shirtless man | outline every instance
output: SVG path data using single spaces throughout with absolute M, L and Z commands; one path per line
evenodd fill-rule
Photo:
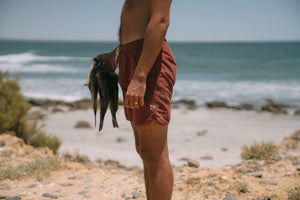
M 170 118 L 171 102 L 171 98 L 176 76 L 176 65 L 173 54 L 166 41 L 165 37 L 169 24 L 169 17 L 171 2 L 173 0 L 125 0 L 121 15 L 121 23 L 119 35 L 121 45 L 121 52 L 118 59 L 119 63 L 119 82 L 122 89 L 126 119 L 130 121 L 134 132 L 136 149 L 142 160 L 144 165 L 144 175 L 147 200 L 170 200 L 172 195 L 173 185 L 173 174 L 168 155 L 167 136 L 168 125 Z

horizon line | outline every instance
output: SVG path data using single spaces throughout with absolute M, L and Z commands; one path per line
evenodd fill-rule
M 174 40 L 170 39 L 172 40 L 167 40 L 168 42 L 177 43 L 212 43 L 217 42 L 215 43 L 221 42 L 219 43 L 234 42 L 258 42 L 300 42 L 300 38 L 299 40 L 288 39 L 264 40 Z M 114 42 L 118 43 L 120 41 L 116 40 L 94 40 L 76 39 L 77 40 L 69 39 L 37 39 L 17 38 L 0 38 L 0 41 L 23 41 L 42 42 Z

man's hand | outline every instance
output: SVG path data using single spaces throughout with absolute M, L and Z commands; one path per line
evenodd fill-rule
M 133 109 L 137 109 L 144 105 L 144 99 L 146 88 L 146 79 L 137 79 L 133 78 L 130 83 L 127 90 L 124 103 L 125 107 Z

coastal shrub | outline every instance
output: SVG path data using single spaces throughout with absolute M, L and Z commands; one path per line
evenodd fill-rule
M 55 155 L 57 151 L 62 143 L 60 139 L 56 136 L 54 134 L 54 136 L 47 134 L 43 130 L 39 129 L 37 133 L 33 136 L 31 141 L 31 145 L 35 147 L 46 147 L 50 148 L 53 152 Z
M 300 200 L 300 186 L 298 185 L 297 184 L 294 188 L 290 189 L 287 191 L 288 195 L 288 200 Z
M 4 169 L 0 169 L 0 181 L 4 180 L 5 179 L 12 179 L 10 180 L 21 179 L 27 177 L 35 176 L 37 178 L 41 176 L 49 176 L 50 172 L 61 168 L 61 164 L 60 160 L 56 157 L 47 157 L 45 158 L 37 158 L 33 161 L 29 163 L 23 164 L 21 164 L 15 167 L 11 167 L 11 166 Z
M 4 73 L 0 71 L 0 133 L 2 133 L 6 131 L 13 131 L 17 133 L 18 133 L 21 137 L 23 133 L 20 127 L 25 127 L 24 122 L 22 122 L 22 119 L 26 114 L 30 107 L 30 104 L 26 101 L 24 97 L 21 93 L 20 91 L 21 89 L 18 83 L 18 79 L 10 79 L 8 73 Z
M 56 136 L 47 135 L 41 126 L 37 126 L 37 122 L 31 123 L 26 119 L 26 115 L 31 106 L 22 94 L 21 89 L 18 82 L 18 79 L 10 79 L 8 73 L 4 73 L 0 71 L 0 134 L 6 132 L 11 131 L 15 132 L 17 137 L 21 138 L 26 142 L 24 143 L 32 145 L 35 147 L 49 147 L 55 154 L 62 143 Z
M 273 159 L 277 159 L 279 155 L 279 151 L 277 146 L 272 142 L 266 142 L 268 143 L 262 142 L 261 144 L 255 143 L 249 147 L 245 145 L 242 148 L 241 156 L 242 158 L 247 160 L 257 158 L 255 159 L 264 160 Z
M 244 193 L 248 192 L 248 186 L 247 182 L 243 181 L 244 182 L 238 182 L 234 183 L 233 187 L 239 192 Z

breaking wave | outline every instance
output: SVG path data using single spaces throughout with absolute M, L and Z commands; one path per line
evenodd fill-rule
M 4 63 L 17 64 L 21 64 L 38 61 L 89 61 L 90 59 L 91 58 L 83 57 L 77 57 L 59 56 L 45 56 L 39 55 L 33 52 L 30 51 L 28 52 L 16 54 L 1 55 L 0 58 L 0 64 Z

